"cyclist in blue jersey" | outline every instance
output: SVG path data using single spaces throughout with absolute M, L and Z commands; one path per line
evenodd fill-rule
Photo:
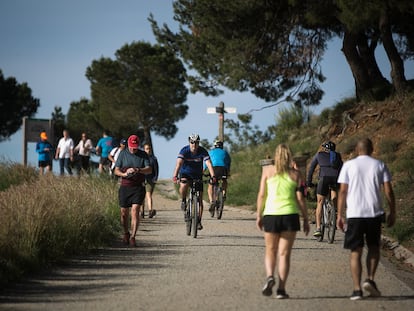
M 188 137 L 189 145 L 184 146 L 180 151 L 177 157 L 176 164 L 173 174 L 173 182 L 176 183 L 180 182 L 179 192 L 182 200 L 181 208 L 185 213 L 186 207 L 186 199 L 188 190 L 191 183 L 190 181 L 196 179 L 202 179 L 203 171 L 203 163 L 205 162 L 210 173 L 211 178 L 214 183 L 216 180 L 214 170 L 207 150 L 199 145 L 200 141 L 200 138 L 198 134 L 192 134 Z M 198 226 L 199 231 L 203 228 L 201 222 L 203 210 L 202 189 L 200 190 L 200 212 Z
M 214 143 L 214 148 L 209 151 L 210 160 L 211 160 L 214 171 L 216 175 L 217 179 L 222 179 L 223 176 L 230 176 L 231 158 L 227 151 L 223 149 L 223 142 L 220 140 L 216 140 Z M 213 202 L 213 184 L 209 182 L 208 189 L 208 195 L 210 203 L 209 211 L 213 214 L 215 206 Z M 222 186 L 223 192 L 223 197 L 225 200 L 227 189 L 227 178 L 223 178 Z

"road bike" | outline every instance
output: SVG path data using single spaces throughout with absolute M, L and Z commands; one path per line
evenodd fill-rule
M 189 197 L 187 201 L 187 207 L 185 213 L 186 231 L 187 235 L 191 235 L 195 238 L 197 237 L 199 218 L 201 206 L 200 205 L 201 196 L 201 192 L 203 185 L 203 181 L 198 179 L 194 179 L 187 182 L 191 182 L 190 189 Z
M 335 186 L 329 186 L 329 191 L 327 196 L 326 196 L 322 205 L 322 209 L 321 226 L 320 231 L 321 229 L 321 235 L 317 237 L 317 241 L 321 242 L 323 240 L 325 231 L 327 232 L 328 243 L 333 243 L 334 241 L 336 230 L 336 223 L 337 211 L 332 199 L 331 198 L 331 191 L 335 190 Z
M 212 190 L 213 190 L 212 194 L 213 200 L 212 205 L 213 203 L 213 209 L 210 211 L 211 217 L 214 217 L 215 211 L 217 219 L 221 219 L 223 211 L 225 198 L 223 187 L 223 181 L 228 177 L 226 176 L 222 176 L 221 178 L 217 180 L 217 182 L 212 185 Z

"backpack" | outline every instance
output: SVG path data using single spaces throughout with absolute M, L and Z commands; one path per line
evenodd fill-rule
M 335 169 L 339 169 L 341 165 L 341 160 L 339 155 L 334 151 L 330 151 L 330 163 L 331 167 Z

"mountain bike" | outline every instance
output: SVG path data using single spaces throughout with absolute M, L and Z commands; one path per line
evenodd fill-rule
M 331 191 L 336 190 L 335 186 L 329 186 L 329 191 L 327 196 L 326 196 L 322 205 L 322 211 L 321 226 L 320 231 L 321 229 L 321 235 L 317 237 L 317 241 L 321 242 L 323 240 L 325 231 L 327 232 L 328 243 L 333 243 L 334 241 L 336 230 L 336 223 L 337 211 L 335 206 L 331 198 Z
M 201 193 L 203 181 L 198 179 L 194 179 L 187 182 L 191 182 L 190 188 L 189 197 L 187 201 L 187 207 L 185 212 L 186 230 L 187 235 L 191 235 L 191 231 L 194 238 L 198 237 L 197 236 L 199 217 L 201 207 L 200 205 Z
M 222 185 L 223 183 L 223 179 L 227 179 L 227 176 L 222 176 L 221 178 L 217 180 L 217 182 L 212 185 L 213 187 L 213 193 L 212 193 L 214 209 L 209 213 L 211 213 L 211 217 L 214 217 L 214 213 L 216 212 L 217 219 L 221 219 L 223 211 L 225 198 L 223 189 Z

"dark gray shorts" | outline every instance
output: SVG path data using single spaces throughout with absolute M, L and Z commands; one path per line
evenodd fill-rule
M 380 246 L 381 238 L 381 230 L 382 216 L 374 218 L 351 218 L 347 219 L 347 229 L 345 233 L 344 248 L 354 250 L 361 247 L 364 247 L 365 240 L 368 246 Z
M 119 196 L 119 203 L 120 207 L 124 208 L 128 208 L 132 206 L 134 204 L 142 205 L 145 198 L 145 192 L 146 194 L 145 187 L 142 185 L 138 186 L 120 186 L 118 194 Z
M 265 215 L 263 218 L 263 223 L 264 231 L 270 233 L 280 233 L 286 231 L 300 231 L 300 223 L 299 214 L 291 214 L 289 215 Z

